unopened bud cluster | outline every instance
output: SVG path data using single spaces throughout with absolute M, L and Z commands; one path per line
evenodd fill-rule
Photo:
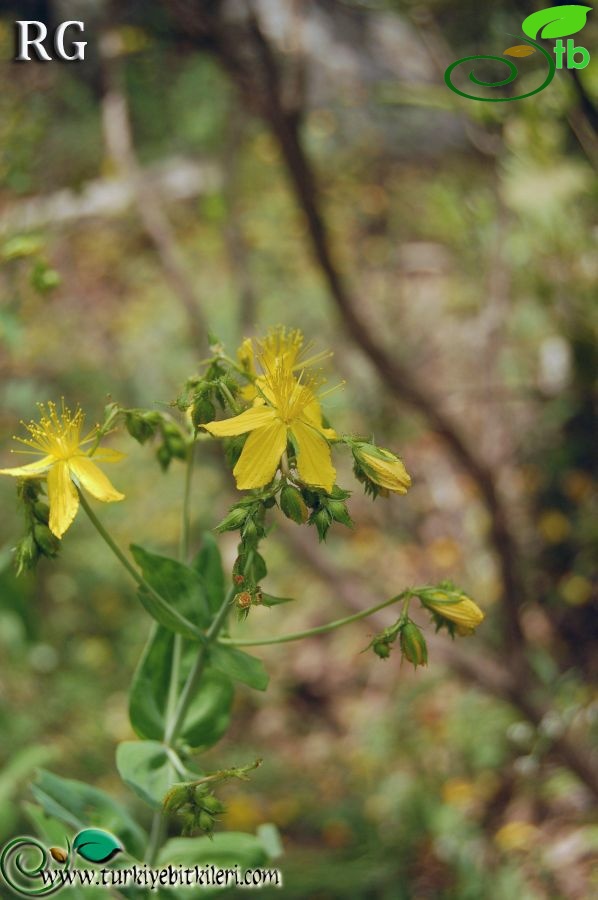
M 224 812 L 225 806 L 205 784 L 201 783 L 175 784 L 164 799 L 164 810 L 180 816 L 183 820 L 183 835 L 190 835 L 197 830 L 201 830 L 211 837 L 219 816 Z
M 49 507 L 43 498 L 41 483 L 33 480 L 24 480 L 19 482 L 18 497 L 22 504 L 25 516 L 26 532 L 16 546 L 15 551 L 15 563 L 17 575 L 35 568 L 40 558 L 44 557 L 53 559 L 58 555 L 60 547 L 60 541 L 53 535 L 48 526 L 49 518 Z
M 427 665 L 428 657 L 426 641 L 420 628 L 407 616 L 403 614 L 394 625 L 389 627 L 374 637 L 370 645 L 373 650 L 381 659 L 389 658 L 393 645 L 398 641 L 402 657 L 413 664 L 415 668 Z

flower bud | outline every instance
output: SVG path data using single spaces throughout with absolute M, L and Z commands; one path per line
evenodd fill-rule
M 125 426 L 130 435 L 141 444 L 146 443 L 155 433 L 157 425 L 147 415 L 137 411 L 128 411 L 125 416 Z
M 219 533 L 236 530 L 242 527 L 246 521 L 248 516 L 248 511 L 246 507 L 238 506 L 233 506 L 222 521 L 216 526 L 215 530 Z
M 197 818 L 197 823 L 200 829 L 204 831 L 209 834 L 213 831 L 214 823 L 214 817 L 208 812 L 201 810 Z
M 403 657 L 413 664 L 415 668 L 427 665 L 428 657 L 426 642 L 422 633 L 418 626 L 410 620 L 407 620 L 400 630 L 400 638 L 399 636 L 400 647 Z
M 162 444 L 156 451 L 156 457 L 161 469 L 165 472 L 169 467 L 172 457 L 167 446 Z
M 366 493 L 371 493 L 373 497 L 390 492 L 405 494 L 411 485 L 411 479 L 399 457 L 387 450 L 366 442 L 357 442 L 353 444 L 354 470 L 356 477 L 364 484 Z
M 216 411 L 215 406 L 208 396 L 199 396 L 195 401 L 193 405 L 191 414 L 193 425 L 197 428 L 202 425 L 215 419 Z
M 40 523 L 35 523 L 33 527 L 33 536 L 36 544 L 42 555 L 52 558 L 57 556 L 60 546 L 60 542 L 50 530 L 47 525 Z
M 320 542 L 324 540 L 332 522 L 332 516 L 326 508 L 322 507 L 319 509 L 313 511 L 308 522 L 311 524 L 315 524 L 319 537 Z
M 287 484 L 282 489 L 280 497 L 280 506 L 286 517 L 298 524 L 303 524 L 307 521 L 309 513 L 306 505 L 301 493 L 296 487 Z
M 474 601 L 462 592 L 452 587 L 429 588 L 419 592 L 420 599 L 424 606 L 432 612 L 438 628 L 445 624 L 451 631 L 453 627 L 459 635 L 467 635 L 473 633 L 485 618 L 484 614 Z
M 164 422 L 163 427 L 164 442 L 167 447 L 170 454 L 171 458 L 177 458 L 183 460 L 187 460 L 188 446 L 178 426 L 170 422 Z
M 391 648 L 391 644 L 387 639 L 382 637 L 378 637 L 372 641 L 371 646 L 373 650 L 381 659 L 385 659 L 390 656 Z
M 39 558 L 39 550 L 35 542 L 32 534 L 28 534 L 20 540 L 15 549 L 15 564 L 17 577 L 25 571 L 33 569 L 36 565 Z
M 234 574 L 233 577 L 233 582 L 237 585 L 241 585 L 245 582 L 245 578 L 243 575 L 239 574 Z
M 250 593 L 246 591 L 236 593 L 234 600 L 237 606 L 241 609 L 248 609 L 251 605 L 252 601 L 252 597 Z
M 247 517 L 244 525 L 242 529 L 242 537 L 244 542 L 249 545 L 256 544 L 260 537 L 259 529 L 252 517 Z
M 36 519 L 40 522 L 47 525 L 49 521 L 49 505 L 42 501 L 37 501 L 33 507 L 33 512 Z
M 205 796 L 201 802 L 202 808 L 213 816 L 217 815 L 223 812 L 226 806 L 212 793 L 210 793 Z
M 327 504 L 327 508 L 334 520 L 348 527 L 353 527 L 353 522 L 348 511 L 346 503 L 341 500 L 332 499 Z

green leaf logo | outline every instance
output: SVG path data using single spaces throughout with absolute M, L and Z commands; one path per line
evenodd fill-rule
M 586 23 L 588 13 L 593 8 L 570 4 L 541 10 L 528 16 L 523 22 L 522 29 L 527 36 L 534 39 L 539 36 L 546 39 L 558 38 L 572 35 L 582 30 Z
M 119 852 L 123 849 L 115 838 L 110 834 L 99 829 L 90 828 L 92 829 L 86 829 L 78 833 L 73 843 L 73 849 L 87 861 L 97 863 L 104 863 L 110 860 Z

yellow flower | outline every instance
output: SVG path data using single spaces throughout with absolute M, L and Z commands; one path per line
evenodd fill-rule
M 353 445 L 353 453 L 355 461 L 355 471 L 358 478 L 366 483 L 366 488 L 376 494 L 376 486 L 384 491 L 389 491 L 401 494 L 405 494 L 411 485 L 411 479 L 402 461 L 391 452 L 385 449 L 379 448 L 372 444 L 362 442 Z
M 31 436 L 27 439 L 14 438 L 31 449 L 27 451 L 15 451 L 41 455 L 41 459 L 20 467 L 0 469 L 0 473 L 21 478 L 33 478 L 46 477 L 50 509 L 49 526 L 54 536 L 61 538 L 75 518 L 79 503 L 79 496 L 76 485 L 84 488 L 95 498 L 104 502 L 121 501 L 125 496 L 116 490 L 105 475 L 90 458 L 89 452 L 82 448 L 94 439 L 95 428 L 84 438 L 80 438 L 84 415 L 78 408 L 74 415 L 63 405 L 59 413 L 54 403 L 49 403 L 47 412 L 43 404 L 39 405 L 41 416 L 39 424 L 32 422 L 26 426 Z M 98 449 L 94 455 L 96 459 L 106 462 L 118 462 L 124 455 L 113 449 Z
M 331 355 L 328 351 L 316 354 L 308 358 L 304 357 L 304 337 L 301 331 L 297 329 L 287 330 L 284 326 L 279 326 L 270 330 L 264 339 L 257 342 L 259 347 L 259 362 L 264 373 L 273 372 L 278 364 L 286 366 L 290 372 L 298 372 L 323 361 Z M 245 338 L 237 352 L 237 358 L 241 366 L 248 375 L 253 378 L 253 383 L 245 386 L 241 391 L 243 398 L 250 402 L 260 398 L 259 388 L 263 385 L 264 375 L 258 375 L 255 363 L 256 356 L 251 338 Z
M 472 634 L 485 618 L 484 614 L 477 604 L 464 594 L 457 591 L 437 589 L 427 591 L 421 595 L 421 599 L 425 606 L 438 616 L 455 624 L 457 633 L 461 635 Z
M 266 372 L 256 382 L 257 397 L 254 406 L 231 419 L 207 423 L 203 427 L 215 437 L 229 437 L 250 433 L 234 470 L 237 486 L 241 490 L 262 487 L 271 481 L 290 440 L 296 454 L 298 474 L 304 483 L 331 491 L 337 475 L 332 464 L 329 441 L 336 438 L 335 431 L 323 426 L 320 406 L 314 391 L 314 382 L 302 381 L 302 376 L 295 379 L 293 362 L 290 356 L 277 357 L 271 366 L 262 355 L 259 359 Z

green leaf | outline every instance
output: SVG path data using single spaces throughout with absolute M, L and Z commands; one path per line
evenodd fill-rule
M 232 868 L 237 865 L 244 869 L 264 866 L 268 861 L 268 856 L 263 843 L 258 836 L 245 833 L 233 832 L 215 833 L 212 839 L 207 837 L 193 838 L 174 838 L 166 842 L 159 855 L 157 865 L 161 867 L 169 864 L 189 866 L 202 865 L 209 863 L 221 868 Z
M 202 576 L 205 586 L 210 608 L 213 613 L 219 610 L 225 598 L 225 577 L 223 569 L 221 555 L 216 540 L 212 534 L 207 532 L 202 535 L 202 546 L 191 566 Z
M 268 607 L 272 607 L 283 604 L 294 602 L 294 598 L 284 598 L 276 597 L 272 595 L 262 592 L 262 598 L 260 602 L 262 606 Z
M 139 737 L 150 740 L 162 740 L 165 728 L 165 714 L 170 678 L 173 642 L 173 634 L 164 628 L 156 626 L 147 644 L 133 678 L 130 694 L 129 713 L 132 726 Z M 204 749 L 213 746 L 229 728 L 234 691 L 231 680 L 224 674 L 208 666 L 203 674 L 188 711 L 182 736 L 191 746 Z M 181 688 L 197 653 L 197 642 L 183 648 L 183 658 L 179 688 Z
M 151 553 L 136 545 L 131 545 L 131 552 L 135 560 L 142 570 L 145 580 L 162 598 L 162 602 L 148 591 L 140 588 L 140 600 L 153 617 L 168 629 L 193 637 L 201 633 L 200 630 L 208 627 L 211 621 L 210 609 L 204 583 L 197 571 L 173 559 Z
M 177 773 L 173 764 L 168 756 L 164 745 L 155 741 L 127 741 L 120 744 L 117 749 L 116 758 L 117 769 L 123 781 L 150 806 L 157 810 L 161 808 L 163 799 L 173 783 L 180 780 L 181 774 Z
M 120 840 L 131 855 L 140 858 L 143 854 L 147 838 L 144 832 L 130 815 L 128 811 L 103 791 L 75 780 L 65 779 L 41 769 L 35 783 L 30 787 L 34 797 L 47 814 L 67 824 L 78 831 L 91 825 L 106 829 Z
M 229 675 L 208 666 L 204 671 L 199 685 L 190 704 L 181 734 L 182 738 L 193 748 L 205 750 L 218 742 L 229 728 L 234 694 L 234 688 Z
M 569 4 L 540 10 L 527 17 L 522 24 L 522 31 L 533 40 L 539 36 L 546 39 L 558 38 L 572 35 L 582 30 L 586 23 L 588 13 L 592 7 Z
M 258 690 L 266 690 L 268 683 L 269 677 L 263 665 L 262 661 L 236 648 L 220 644 L 214 644 L 210 650 L 210 660 L 213 667 L 226 674 L 232 678 Z
M 129 713 L 131 724 L 138 736 L 142 738 L 160 740 L 164 736 L 165 723 L 164 716 L 169 686 L 174 636 L 168 629 L 155 625 L 134 674 L 129 697 Z
M 85 860 L 96 863 L 104 863 L 110 860 L 123 849 L 114 836 L 100 829 L 90 828 L 82 831 L 78 833 L 73 842 L 73 849 Z

